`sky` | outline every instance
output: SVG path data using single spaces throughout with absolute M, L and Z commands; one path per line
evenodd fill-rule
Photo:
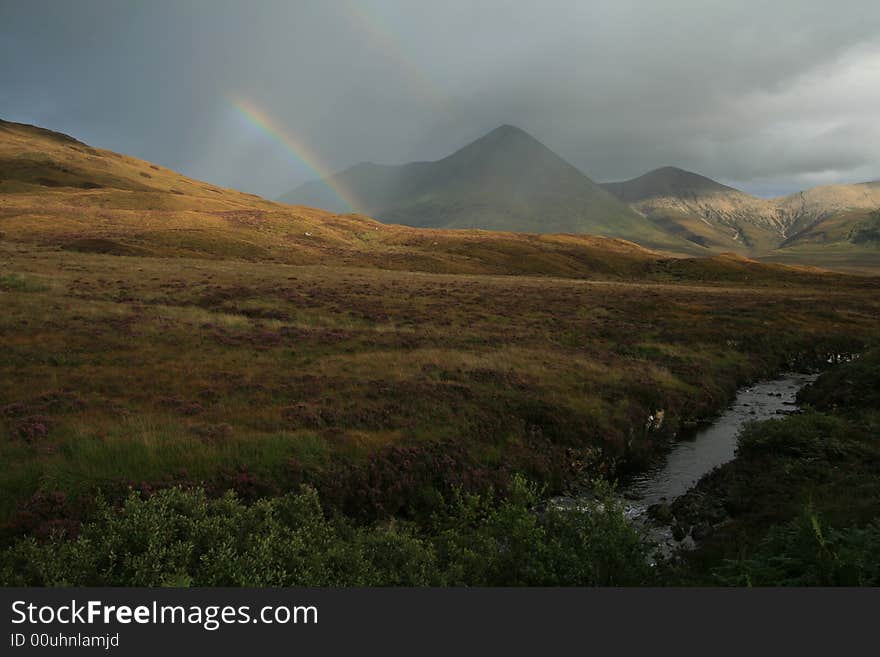
M 680 166 L 765 197 L 822 184 L 880 179 L 880 1 L 712 0 L 447 0 L 443 2 L 416 0 L 0 0 L 0 118 L 40 125 L 72 135 L 92 145 L 147 159 L 200 179 L 273 198 L 306 181 L 366 161 L 390 164 L 441 158 L 501 124 L 514 124 L 530 133 L 597 181 L 623 180 L 664 165 Z

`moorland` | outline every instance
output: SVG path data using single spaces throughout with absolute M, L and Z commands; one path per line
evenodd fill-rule
M 712 416 L 729 402 L 738 386 L 789 368 L 821 366 L 834 354 L 860 354 L 878 339 L 880 279 L 759 262 L 733 253 L 700 258 L 647 249 L 626 240 L 587 236 L 416 229 L 270 201 L 192 180 L 156 165 L 91 147 L 58 133 L 3 122 L 0 126 L 0 447 L 0 517 L 5 545 L 0 575 L 11 584 L 616 584 L 654 581 L 634 530 L 607 504 L 589 518 L 533 512 L 542 497 L 586 482 L 617 479 L 655 459 L 683 425 Z

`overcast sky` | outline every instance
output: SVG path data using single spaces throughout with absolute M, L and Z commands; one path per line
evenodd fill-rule
M 337 170 L 362 161 L 392 163 L 439 158 L 504 122 L 522 127 L 599 182 L 632 177 L 662 165 L 676 165 L 765 196 L 819 184 L 880 179 L 880 1 L 574 0 L 432 0 L 111 0 L 91 1 L 0 0 L 0 118 L 33 123 L 70 134 L 91 144 L 151 160 L 197 178 L 274 197 L 325 170 Z M 255 110 L 248 119 L 234 103 Z

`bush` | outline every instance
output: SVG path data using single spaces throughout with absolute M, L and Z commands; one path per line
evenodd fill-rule
M 814 510 L 807 508 L 802 517 L 783 525 L 772 527 L 752 558 L 729 561 L 715 572 L 720 583 L 737 586 L 880 586 L 880 519 L 864 527 L 854 527 L 838 530 L 824 528 Z
M 801 390 L 798 396 L 800 403 L 809 404 L 819 410 L 848 412 L 880 409 L 880 349 L 875 348 L 866 351 L 859 359 L 840 364 L 824 373 L 817 381 Z
M 539 515 L 532 509 L 538 498 L 536 489 L 517 476 L 506 499 L 458 493 L 427 528 L 396 520 L 381 524 L 357 525 L 340 516 L 326 516 L 314 488 L 303 487 L 300 493 L 244 504 L 233 492 L 212 500 L 202 490 L 164 489 L 147 498 L 132 491 L 119 509 L 100 501 L 98 513 L 73 540 L 57 533 L 46 543 L 31 537 L 20 539 L 0 554 L 0 584 L 16 586 L 257 586 L 608 585 L 645 583 L 651 577 L 642 543 L 608 493 L 586 513 L 554 511 Z
M 459 585 L 500 586 L 504 585 L 585 586 L 637 585 L 650 581 L 651 575 L 645 544 L 624 515 L 622 507 L 609 487 L 598 484 L 598 499 L 583 512 L 550 508 L 540 517 L 530 510 L 539 498 L 537 489 L 515 476 L 508 497 L 495 505 L 491 499 L 478 496 L 457 496 L 446 519 L 448 526 L 439 530 L 436 541 L 439 558 L 449 583 Z
M 848 422 L 840 418 L 817 413 L 807 413 L 803 415 L 789 416 L 783 419 L 773 419 L 748 425 L 738 437 L 738 455 L 748 457 L 766 453 L 775 457 L 784 456 L 799 458 L 810 458 L 837 459 L 856 448 L 853 431 Z

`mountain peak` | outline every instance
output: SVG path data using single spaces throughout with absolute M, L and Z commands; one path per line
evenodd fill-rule
M 626 181 L 602 184 L 604 188 L 625 202 L 635 202 L 660 197 L 692 197 L 717 192 L 738 192 L 734 189 L 705 176 L 673 166 L 665 166 L 653 170 L 643 175 Z
M 459 176 L 471 175 L 480 176 L 496 174 L 501 177 L 527 175 L 552 176 L 554 171 L 565 175 L 586 178 L 583 174 L 537 139 L 522 129 L 509 124 L 503 124 L 439 161 L 438 164 L 454 168 Z
M 502 124 L 488 133 L 488 135 L 495 134 L 507 136 L 520 135 L 525 135 L 531 137 L 531 136 L 519 127 L 509 124 Z
M 349 169 L 334 176 L 330 186 L 346 190 L 359 201 L 363 212 L 388 223 L 437 228 L 472 228 L 539 233 L 591 233 L 614 236 L 648 234 L 657 243 L 668 238 L 636 212 L 602 189 L 575 167 L 522 129 L 510 124 L 502 124 L 444 158 L 430 162 L 415 162 L 403 165 Z M 281 198 L 288 203 L 321 206 L 325 201 L 327 184 L 307 183 Z
M 482 147 L 491 145 L 514 144 L 527 144 L 532 147 L 538 147 L 549 150 L 539 140 L 520 128 L 509 124 L 502 124 L 469 144 L 460 150 L 465 150 L 475 146 Z

